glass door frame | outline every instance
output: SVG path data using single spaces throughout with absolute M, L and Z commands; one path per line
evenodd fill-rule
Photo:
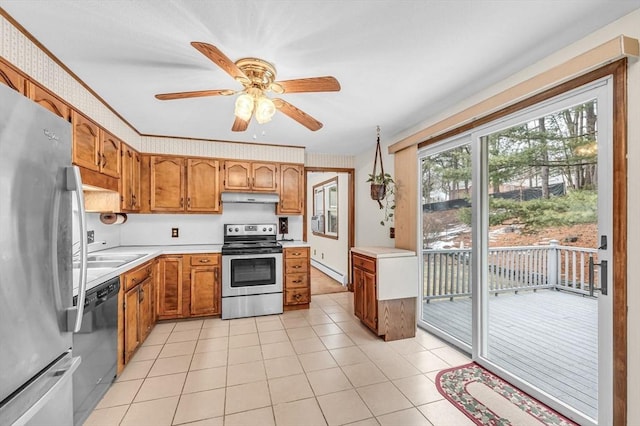
M 483 137 L 517 124 L 597 98 L 598 102 L 598 162 L 599 186 L 603 188 L 602 196 L 607 198 L 605 209 L 598 193 L 598 233 L 609 235 L 609 247 L 613 247 L 612 203 L 613 149 L 614 138 L 613 123 L 613 78 L 609 75 L 491 122 L 419 150 L 417 157 L 417 169 L 419 173 L 419 201 L 417 205 L 417 229 L 420 254 L 419 270 L 420 282 L 419 314 L 418 325 L 446 341 L 470 353 L 473 360 L 556 410 L 570 414 L 571 418 L 582 424 L 608 424 L 613 418 L 613 296 L 613 267 L 608 270 L 609 280 L 609 297 L 599 299 L 598 387 L 599 391 L 598 406 L 599 419 L 595 421 L 549 395 L 537 389 L 531 384 L 511 374 L 488 359 L 488 311 L 486 291 L 487 281 L 487 271 L 485 267 L 488 257 L 488 174 L 486 145 Z M 425 323 L 422 319 L 422 298 L 424 274 L 423 266 L 422 197 L 421 163 L 424 158 L 467 143 L 471 143 L 472 169 L 472 187 L 481 189 L 472 191 L 472 265 L 471 269 L 472 285 L 472 347 Z M 612 266 L 613 250 L 609 250 L 608 259 Z M 601 231 L 601 216 L 607 223 Z M 600 161 L 608 172 L 601 173 Z M 607 149 L 600 152 L 601 145 Z

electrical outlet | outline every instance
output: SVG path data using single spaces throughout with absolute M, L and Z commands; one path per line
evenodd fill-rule
M 171 228 L 171 237 L 174 238 L 178 238 L 179 236 L 179 228 Z
M 94 243 L 95 239 L 95 233 L 92 229 L 91 231 L 87 231 L 87 243 L 89 244 Z

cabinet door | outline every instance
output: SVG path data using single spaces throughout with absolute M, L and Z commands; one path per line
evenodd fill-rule
M 120 183 L 121 209 L 124 211 L 128 211 L 132 210 L 133 203 L 132 182 L 133 156 L 131 147 L 123 143 L 121 146 L 121 172 Z
M 121 144 L 120 140 L 108 132 L 101 129 L 100 146 L 99 152 L 100 172 L 107 175 L 117 178 L 120 178 L 121 163 L 120 165 L 121 158 L 120 154 Z
M 139 285 L 139 295 L 138 299 L 139 307 L 139 316 L 138 320 L 139 322 L 138 326 L 140 342 L 143 342 L 146 338 L 151 330 L 152 324 L 152 312 L 151 314 L 153 293 L 152 290 L 153 278 L 151 275 L 149 278 Z
M 132 162 L 131 165 L 131 173 L 130 184 L 132 200 L 131 211 L 141 211 L 141 160 L 142 162 L 141 155 L 137 150 L 131 149 Z
M 124 334 L 124 360 L 125 364 L 128 362 L 138 346 L 140 341 L 139 336 L 139 331 L 138 320 L 139 316 L 138 309 L 139 308 L 138 301 L 138 293 L 139 287 L 137 286 L 125 293 L 124 306 Z
M 363 305 L 363 309 L 364 317 L 363 322 L 371 329 L 377 333 L 377 325 L 378 317 L 376 283 L 376 274 L 367 271 L 363 271 L 363 286 L 364 290 Z
M 254 162 L 250 165 L 252 166 L 251 187 L 252 191 L 276 192 L 277 188 L 278 176 L 276 164 L 268 163 L 260 163 Z
M 67 104 L 47 90 L 36 84 L 29 81 L 27 84 L 27 93 L 28 97 L 41 106 L 64 119 L 66 121 L 70 121 L 70 109 Z
M 99 129 L 97 125 L 74 110 L 72 113 L 73 137 L 73 163 L 91 170 L 99 171 L 98 152 L 99 154 Z
M 184 192 L 185 185 L 184 178 L 184 158 L 151 156 L 151 202 L 150 209 L 153 211 L 184 211 L 185 207 Z
M 304 187 L 304 167 L 300 165 L 285 164 L 280 166 L 280 202 L 277 206 L 277 214 L 303 214 Z
M 224 190 L 246 191 L 250 191 L 251 166 L 250 162 L 229 161 L 225 161 L 224 172 Z
M 4 84 L 22 94 L 26 94 L 26 82 L 25 78 L 14 69 L 10 66 L 1 61 L 0 62 L 0 84 Z
M 208 266 L 206 267 L 192 267 L 190 276 L 191 282 L 191 306 L 190 311 L 191 315 L 214 315 L 220 313 L 220 266 Z
M 217 160 L 197 159 L 187 159 L 187 196 L 186 207 L 187 211 L 200 212 L 216 212 L 220 211 L 219 188 L 219 163 Z
M 182 283 L 183 260 L 182 256 L 166 256 L 159 259 L 159 275 L 157 293 L 157 311 L 159 319 L 173 318 L 182 316 L 182 301 L 183 297 L 182 292 Z
M 353 268 L 353 275 L 354 307 L 354 315 L 360 319 L 360 320 L 364 321 L 365 317 L 364 312 L 364 270 L 357 268 Z

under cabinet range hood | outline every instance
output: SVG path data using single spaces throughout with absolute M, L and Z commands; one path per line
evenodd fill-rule
M 223 203 L 253 203 L 272 204 L 276 204 L 280 202 L 279 194 L 275 193 L 261 193 L 239 192 L 223 192 L 221 195 L 221 199 Z

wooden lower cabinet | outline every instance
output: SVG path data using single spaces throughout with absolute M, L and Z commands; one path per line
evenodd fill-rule
M 156 260 L 153 260 L 121 276 L 122 314 L 119 323 L 120 346 L 118 364 L 118 373 L 131 358 L 137 349 L 144 341 L 149 334 L 155 323 L 154 307 L 155 273 Z
M 190 316 L 215 315 L 220 315 L 221 311 L 221 276 L 220 255 L 216 254 L 208 255 L 196 255 L 188 256 L 190 259 Z
M 352 255 L 353 275 L 354 301 L 354 314 L 366 325 L 377 333 L 378 317 L 377 295 L 376 288 L 376 263 L 374 259 L 354 254 Z
M 168 319 L 181 318 L 183 313 L 183 256 L 177 255 L 175 256 L 160 256 L 158 266 L 157 315 L 158 319 Z
M 311 300 L 310 281 L 310 249 L 306 247 L 288 248 L 283 249 L 284 267 L 284 310 L 308 308 Z
M 163 256 L 159 258 L 159 270 L 157 300 L 157 313 L 158 319 L 175 319 L 209 315 L 219 315 L 221 307 L 221 269 L 220 254 L 210 254 Z
M 380 266 L 378 259 L 351 252 L 351 256 L 353 288 L 354 292 L 354 314 L 370 329 L 376 334 L 383 337 L 385 341 L 401 339 L 415 336 L 416 320 L 416 297 L 402 297 L 394 299 L 384 300 L 378 300 L 378 291 L 380 271 L 384 266 Z M 386 273 L 386 276 L 398 276 L 392 274 Z M 384 259 L 388 262 L 391 259 Z

